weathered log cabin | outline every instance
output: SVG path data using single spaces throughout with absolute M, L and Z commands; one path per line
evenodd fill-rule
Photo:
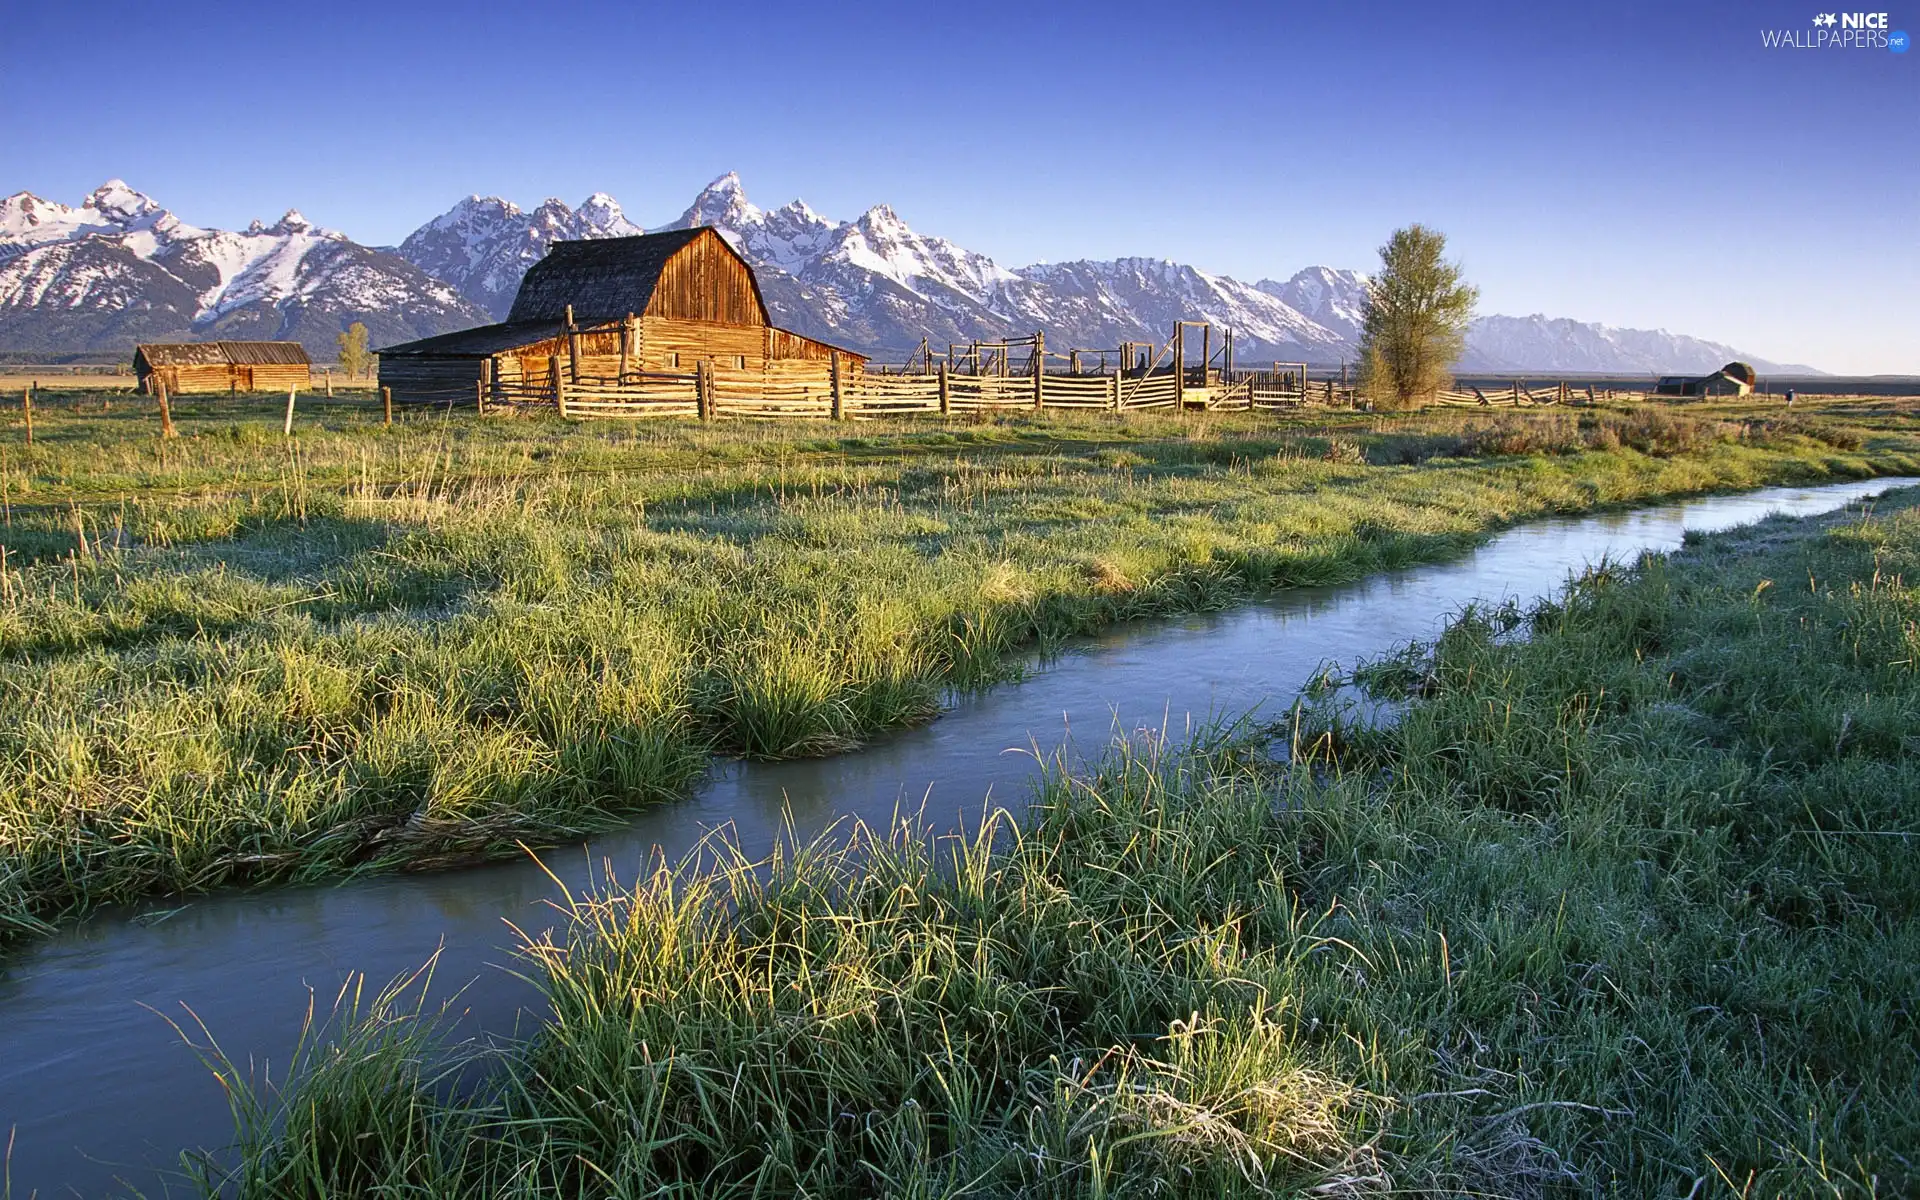
M 304 347 L 298 342 L 217 341 L 201 343 L 143 344 L 136 347 L 134 363 L 138 389 L 151 395 L 158 384 L 164 384 L 170 394 L 262 391 L 282 392 L 311 386 L 311 361 Z
M 741 384 L 756 375 L 770 383 L 827 377 L 836 356 L 844 373 L 864 370 L 866 356 L 773 326 L 752 268 L 714 228 L 705 226 L 633 237 L 556 242 L 524 278 L 505 322 L 390 346 L 379 350 L 380 382 L 396 402 L 467 403 L 484 394 L 492 401 L 537 401 L 551 394 L 552 382 L 564 373 L 568 380 L 632 381 L 647 375 L 690 375 L 702 366 Z

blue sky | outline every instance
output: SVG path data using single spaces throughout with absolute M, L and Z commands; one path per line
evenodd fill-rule
M 607 190 L 643 225 L 672 219 L 707 180 L 733 169 L 763 207 L 799 196 L 835 218 L 888 202 L 912 225 L 1013 264 L 1084 257 L 1160 255 L 1253 280 L 1316 263 L 1366 268 L 1392 227 L 1419 220 L 1444 230 L 1491 312 L 1536 313 L 1687 332 L 1836 371 L 1920 373 L 1920 51 L 1763 49 L 1762 28 L 1813 31 L 1814 2 L 1497 4 L 780 4 L 213 4 L 166 5 L 17 6 L 0 49 L 0 193 L 23 189 L 70 202 L 119 175 L 195 224 L 231 227 L 290 208 L 370 243 L 392 242 L 468 193 L 499 194 L 524 205 Z M 1888 24 L 1920 32 L 1920 0 L 1902 0 Z

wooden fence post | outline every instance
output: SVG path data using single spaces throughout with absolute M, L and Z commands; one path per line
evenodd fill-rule
M 549 358 L 549 375 L 559 415 L 564 418 L 569 416 L 565 390 L 565 381 L 562 375 L 558 357 Z
M 579 380 L 578 362 L 579 358 L 578 333 L 574 319 L 573 309 L 570 304 L 565 307 L 565 319 L 567 339 L 568 371 L 568 381 L 577 384 Z
M 629 311 L 621 327 L 619 377 L 623 384 L 630 368 L 634 328 L 634 314 Z
M 333 396 L 333 387 L 331 377 L 331 367 L 327 367 L 324 374 L 325 394 L 330 400 Z
M 383 410 L 383 425 L 392 426 L 392 403 L 391 388 L 382 386 L 381 390 Z
M 478 414 L 484 416 L 486 412 L 486 384 L 484 379 L 476 379 L 476 405 Z
M 170 412 L 168 389 L 165 381 L 161 379 L 157 395 L 162 425 L 162 440 L 170 439 L 176 436 Z
M 297 391 L 297 388 L 290 387 L 285 412 L 283 427 L 283 435 L 291 438 Z
M 949 371 L 950 363 L 942 360 L 938 368 L 938 394 L 939 412 L 944 416 L 949 415 L 951 410 Z
M 33 400 L 37 380 L 30 383 L 23 394 L 23 405 L 25 420 L 25 442 L 27 446 L 32 447 L 34 440 Z
M 1174 394 L 1176 411 L 1184 410 L 1184 325 L 1176 320 L 1172 338 L 1175 390 Z
M 830 413 L 833 420 L 838 421 L 843 419 L 843 400 L 841 362 L 838 350 L 830 352 L 830 372 L 831 396 Z
M 1036 331 L 1035 360 L 1035 408 L 1043 407 L 1044 402 L 1043 396 L 1047 369 L 1046 363 L 1047 355 L 1046 344 L 1044 331 Z

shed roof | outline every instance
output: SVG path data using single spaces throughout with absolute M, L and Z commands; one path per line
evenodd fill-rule
M 137 352 L 150 366 L 253 365 L 310 365 L 311 361 L 304 347 L 299 342 L 255 341 L 217 341 L 198 343 L 162 343 L 137 345 Z
M 711 225 L 629 237 L 558 241 L 524 276 L 509 314 L 509 322 L 562 318 L 570 305 L 577 320 L 616 319 L 628 313 L 644 313 L 670 259 L 708 233 L 738 259 L 738 253 Z
M 382 348 L 377 353 L 384 356 L 483 357 L 557 337 L 564 331 L 564 321 L 557 319 L 512 321 L 446 333 Z

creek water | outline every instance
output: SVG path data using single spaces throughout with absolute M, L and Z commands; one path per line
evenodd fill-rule
M 231 1133 L 225 1094 L 159 1014 L 199 1017 L 234 1061 L 282 1062 L 294 1044 L 312 990 L 323 1012 L 348 976 L 361 971 L 376 985 L 418 967 L 440 950 L 434 993 L 458 990 L 463 1029 L 504 1035 L 537 1020 L 538 994 L 514 974 L 512 923 L 531 932 L 554 925 L 555 882 L 534 862 L 522 860 L 439 874 L 394 875 L 319 887 L 228 894 L 99 915 L 0 961 L 0 1147 L 11 1130 L 11 1197 L 110 1194 L 131 1185 L 159 1195 L 182 1147 L 220 1147 Z M 585 844 L 545 851 L 544 864 L 572 888 L 590 886 L 604 863 L 629 879 L 657 852 L 677 859 L 711 830 L 728 825 L 741 848 L 758 857 L 792 830 L 803 839 L 846 817 L 884 825 L 897 810 L 921 810 L 935 829 L 973 821 L 987 803 L 1016 806 L 1028 796 L 1038 752 L 1097 753 L 1116 732 L 1164 728 L 1176 736 L 1195 722 L 1286 705 L 1325 662 L 1350 663 L 1433 633 L 1469 601 L 1530 600 L 1553 592 L 1585 564 L 1676 547 L 1685 532 L 1724 529 L 1775 514 L 1817 514 L 1920 480 L 1882 479 L 1693 499 L 1622 513 L 1540 521 L 1505 531 L 1455 561 L 1385 573 L 1348 586 L 1296 590 L 1235 610 L 1117 628 L 1033 669 L 1026 680 L 957 699 L 938 720 L 841 757 L 771 764 L 721 763 L 691 798 L 638 813 L 629 825 Z

